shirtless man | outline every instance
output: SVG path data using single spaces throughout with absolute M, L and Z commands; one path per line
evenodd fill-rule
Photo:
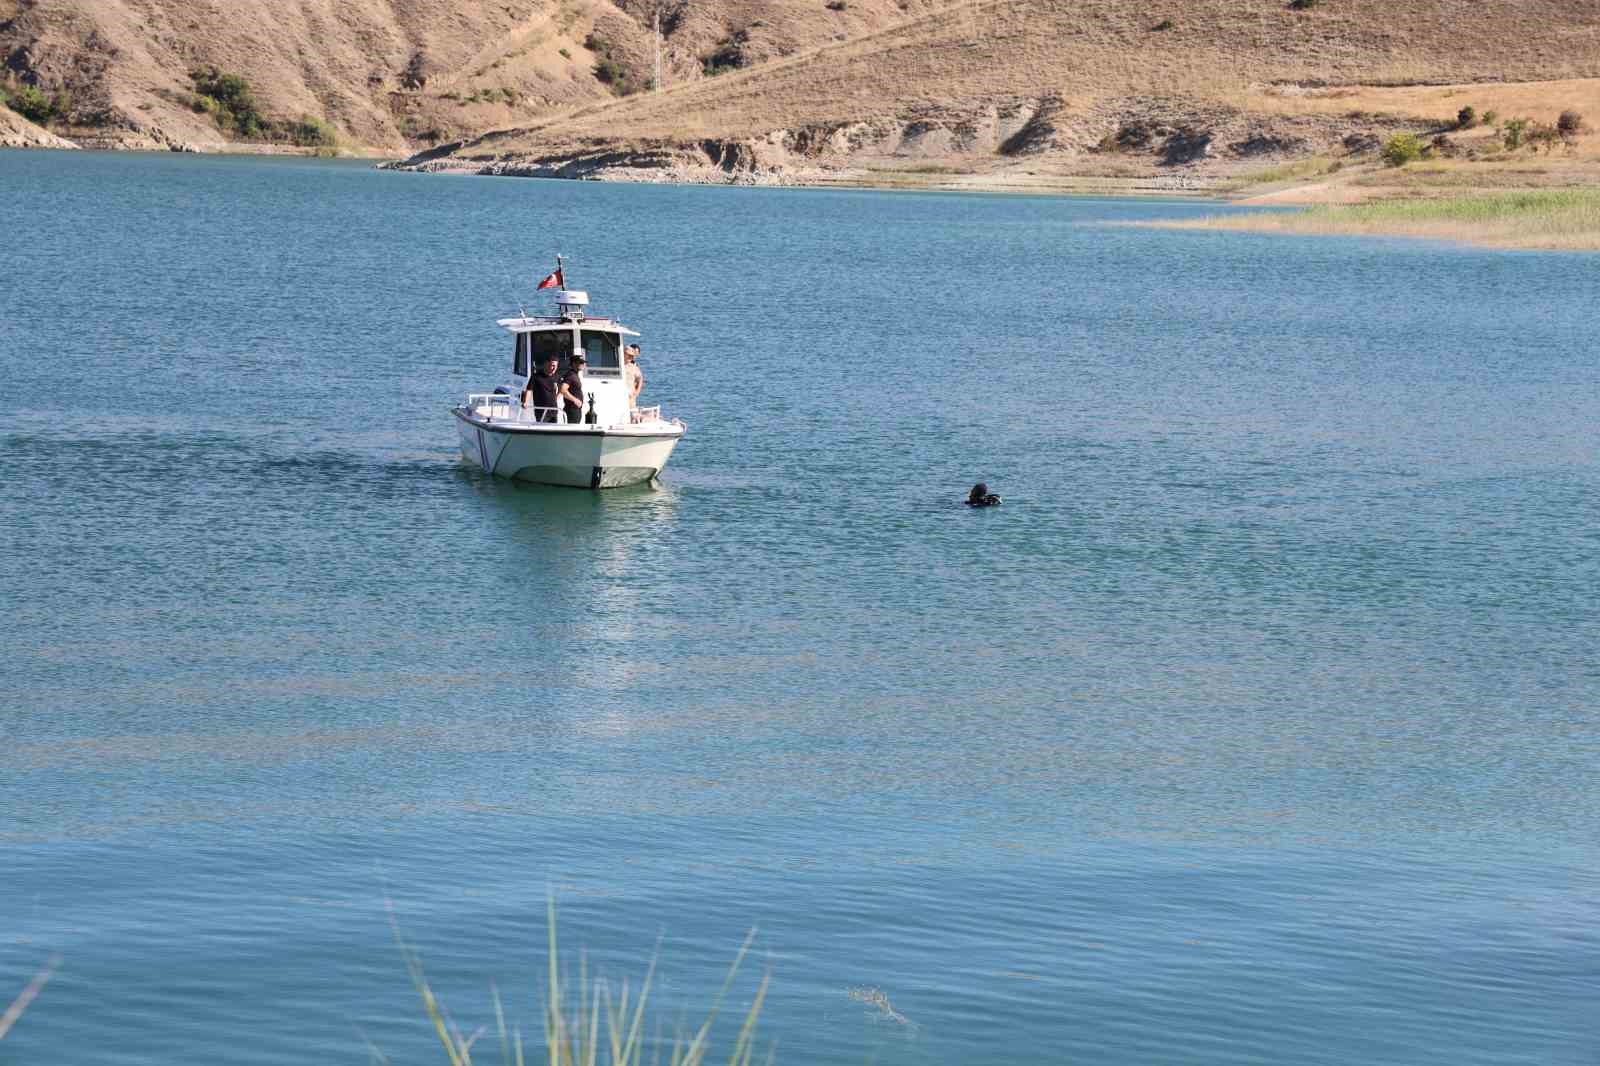
M 630 344 L 625 350 L 625 361 L 624 372 L 628 384 L 630 411 L 637 411 L 637 399 L 642 390 L 644 383 L 644 377 L 637 363 L 640 352 L 639 344 Z

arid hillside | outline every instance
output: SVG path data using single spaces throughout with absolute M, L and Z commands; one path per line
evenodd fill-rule
M 109 147 L 214 149 L 244 143 L 332 145 L 397 154 L 493 128 L 544 121 L 568 109 L 649 88 L 654 78 L 656 17 L 661 17 L 663 84 L 690 82 L 866 33 L 933 9 L 931 0 L 469 0 L 0 0 L 0 93 L 27 95 L 35 122 L 81 143 Z
M 977 0 L 716 79 L 675 86 L 662 93 L 600 103 L 551 120 L 496 131 L 414 161 L 420 167 L 612 177 L 648 175 L 653 168 L 682 178 L 719 170 L 735 177 L 813 173 L 872 164 L 879 172 L 986 172 L 1066 166 L 1081 174 L 1177 173 L 1330 152 L 1371 151 L 1390 131 L 1442 125 L 1456 113 L 1446 99 L 1407 98 L 1408 86 L 1481 85 L 1500 94 L 1512 83 L 1539 83 L 1590 96 L 1600 69 L 1600 2 L 1593 0 L 1140 0 Z M 1553 122 L 1565 99 L 1533 92 L 1525 102 L 1534 118 Z
M 0 0 L 1 87 L 27 138 L 44 128 L 84 145 L 212 150 L 247 145 L 356 150 L 407 156 L 407 168 L 642 180 L 990 183 L 1020 187 L 1069 175 L 1184 188 L 1296 158 L 1372 159 L 1383 140 L 1399 130 L 1431 136 L 1449 129 L 1459 106 L 1497 107 L 1545 124 L 1600 97 L 1600 0 L 193 0 Z M 653 92 L 659 23 L 662 90 Z

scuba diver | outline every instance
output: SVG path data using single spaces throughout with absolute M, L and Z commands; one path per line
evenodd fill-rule
M 970 507 L 990 507 L 999 505 L 1003 502 L 1000 496 L 989 492 L 986 483 L 981 482 L 974 485 L 965 503 Z

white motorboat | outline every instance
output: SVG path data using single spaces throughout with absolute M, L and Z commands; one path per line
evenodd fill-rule
M 596 489 L 648 482 L 660 473 L 686 428 L 680 420 L 665 421 L 659 407 L 633 407 L 623 364 L 624 338 L 640 336 L 613 319 L 587 315 L 588 293 L 565 289 L 560 267 L 554 277 L 564 286 L 555 292 L 556 316 L 522 316 L 497 320 L 515 338 L 511 379 L 490 393 L 469 394 L 465 403 L 451 408 L 458 425 L 463 457 L 490 474 L 534 483 Z M 569 422 L 563 407 L 524 406 L 522 397 L 534 370 L 553 355 L 559 362 L 558 375 L 566 375 L 580 354 L 587 364 L 580 370 L 586 406 L 581 419 Z

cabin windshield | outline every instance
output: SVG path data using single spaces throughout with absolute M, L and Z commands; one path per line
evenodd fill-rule
M 558 359 L 561 371 L 565 369 L 572 350 L 572 331 L 567 329 L 557 329 L 515 334 L 514 363 L 514 373 L 522 377 L 528 377 L 531 372 L 541 370 L 546 360 L 552 356 Z
M 586 371 L 593 373 L 619 375 L 621 371 L 620 346 L 620 337 L 617 333 L 592 330 L 581 330 L 582 346 L 587 364 Z

